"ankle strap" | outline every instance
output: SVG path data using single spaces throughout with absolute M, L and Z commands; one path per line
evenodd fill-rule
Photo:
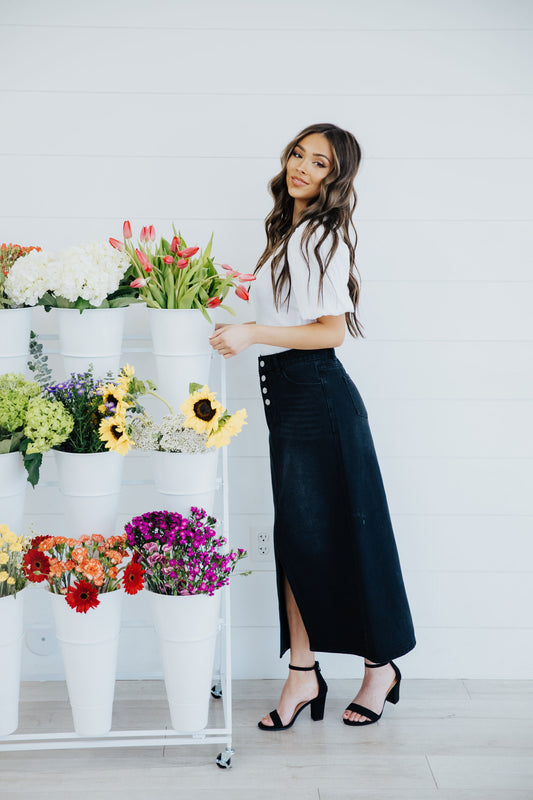
M 365 667 L 371 668 L 375 668 L 380 667 L 387 665 L 392 662 L 386 662 L 370 664 L 365 661 Z
M 311 671 L 317 669 L 319 669 L 319 664 L 317 660 L 313 666 L 307 667 L 296 666 L 289 664 L 289 669 L 299 671 Z

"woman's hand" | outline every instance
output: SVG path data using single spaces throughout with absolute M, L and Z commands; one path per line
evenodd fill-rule
M 215 326 L 215 331 L 209 338 L 211 346 L 227 359 L 238 354 L 254 343 L 254 331 L 255 325 L 247 324 L 227 324 L 217 323 Z

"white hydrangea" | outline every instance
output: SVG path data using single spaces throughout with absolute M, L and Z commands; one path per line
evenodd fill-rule
M 60 252 L 55 262 L 49 289 L 54 292 L 55 296 L 60 296 L 74 303 L 79 298 L 85 299 L 94 306 L 98 306 L 111 294 L 118 289 L 120 281 L 128 267 L 129 261 L 127 255 L 112 247 L 109 243 L 94 241 L 81 246 L 72 246 Z
M 117 290 L 121 279 L 128 268 L 129 260 L 127 256 L 106 242 L 94 241 L 81 246 L 72 246 L 52 256 L 43 252 L 32 251 L 23 258 L 19 258 L 12 267 L 5 283 L 6 294 L 17 304 L 35 305 L 42 296 L 48 291 L 73 303 L 81 297 L 97 308 L 108 296 Z
M 6 295 L 17 305 L 35 306 L 41 297 L 45 294 L 49 287 L 49 277 L 54 269 L 54 258 L 43 250 L 39 251 L 33 250 L 23 257 L 17 259 L 10 269 L 4 285 Z

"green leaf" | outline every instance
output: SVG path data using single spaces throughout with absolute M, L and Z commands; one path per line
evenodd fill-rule
M 169 270 L 166 274 L 164 283 L 165 289 L 167 296 L 167 309 L 175 309 L 175 291 L 174 280 L 172 272 Z
M 212 249 L 213 235 L 214 235 L 212 232 L 209 242 L 207 246 L 203 252 L 203 257 L 205 258 L 209 258 Z
M 189 382 L 189 394 L 191 394 L 201 389 L 202 388 L 202 384 L 197 383 L 193 382 Z
M 42 453 L 36 453 L 30 454 L 24 453 L 24 465 L 27 471 L 28 475 L 27 479 L 30 484 L 35 488 L 35 487 L 39 480 L 39 472 L 42 461 Z
M 0 441 L 0 454 L 6 454 L 10 452 L 11 452 L 11 438 L 7 438 L 9 439 L 4 439 Z

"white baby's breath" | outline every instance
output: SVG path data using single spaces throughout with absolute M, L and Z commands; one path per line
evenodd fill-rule
M 179 453 L 195 453 L 208 452 L 206 447 L 207 435 L 203 433 L 198 433 L 192 429 L 184 427 L 185 416 L 179 412 L 173 415 L 166 415 L 157 425 L 149 418 L 138 417 L 132 423 L 132 438 L 134 439 L 136 448 L 145 451 L 159 451 Z

